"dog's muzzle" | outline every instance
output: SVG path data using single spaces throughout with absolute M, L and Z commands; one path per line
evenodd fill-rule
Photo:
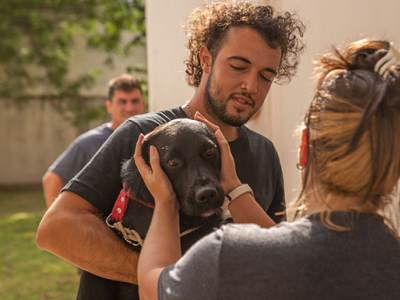
M 222 188 L 218 185 L 205 185 L 201 186 L 197 186 L 193 187 L 189 190 L 189 194 L 187 195 L 186 200 L 183 206 L 184 211 L 189 215 L 195 215 L 203 217 L 208 217 L 212 215 L 220 212 L 220 209 L 224 202 L 224 193 Z
M 214 187 L 201 187 L 196 191 L 195 196 L 195 200 L 196 204 L 201 205 L 204 203 L 213 203 L 217 201 L 218 199 L 218 192 L 216 188 Z

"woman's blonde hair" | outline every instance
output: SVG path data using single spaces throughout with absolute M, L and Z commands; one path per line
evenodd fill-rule
M 389 196 L 398 182 L 400 173 L 400 66 L 392 66 L 389 71 L 389 76 L 385 79 L 374 71 L 374 66 L 379 59 L 386 54 L 389 47 L 389 42 L 365 39 L 350 44 L 342 53 L 335 49 L 329 54 L 315 60 L 315 75 L 317 79 L 317 88 L 314 98 L 306 115 L 305 120 L 309 135 L 309 155 L 308 160 L 313 166 L 313 174 L 309 174 L 307 169 L 302 191 L 297 204 L 304 198 L 306 185 L 310 175 L 314 177 L 318 183 L 318 195 L 324 197 L 329 195 L 338 196 L 353 196 L 363 199 L 363 204 L 371 212 L 382 211 L 388 202 Z M 331 223 L 326 218 L 326 224 Z

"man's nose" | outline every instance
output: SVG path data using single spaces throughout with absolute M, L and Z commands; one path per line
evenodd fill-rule
M 248 74 L 248 76 L 247 76 L 242 84 L 242 89 L 246 90 L 247 93 L 252 94 L 257 93 L 258 87 L 258 74 Z
M 131 102 L 128 102 L 125 106 L 125 110 L 128 112 L 132 113 L 135 112 L 136 108 L 136 107 L 135 103 Z

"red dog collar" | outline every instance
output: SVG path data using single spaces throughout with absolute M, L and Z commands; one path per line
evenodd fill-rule
M 121 222 L 128 205 L 129 200 L 132 199 L 142 204 L 154 209 L 156 207 L 153 205 L 145 202 L 131 195 L 130 188 L 127 192 L 126 189 L 126 184 L 124 183 L 122 188 L 113 208 L 111 215 L 111 220 L 114 222 Z

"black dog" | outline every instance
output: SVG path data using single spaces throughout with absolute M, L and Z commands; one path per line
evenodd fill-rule
M 224 201 L 224 192 L 219 183 L 220 167 L 221 163 L 218 144 L 212 131 L 203 123 L 186 119 L 177 119 L 160 126 L 144 137 L 142 148 L 142 154 L 145 160 L 149 165 L 149 145 L 154 145 L 159 152 L 161 166 L 169 178 L 176 193 L 180 206 L 180 220 L 181 240 L 182 252 L 186 251 L 193 243 L 223 223 L 222 211 L 221 207 Z M 154 200 L 143 181 L 132 158 L 123 164 L 121 175 L 124 185 L 113 212 L 107 220 L 107 224 L 114 229 L 136 251 L 140 252 L 142 240 L 146 237 L 153 213 Z M 136 285 L 104 279 L 84 271 L 81 278 L 77 299 L 109 300 L 126 299 L 139 299 L 138 289 Z M 121 223 L 117 221 L 119 214 L 124 213 L 117 207 L 121 208 L 126 202 L 128 197 L 130 199 Z

